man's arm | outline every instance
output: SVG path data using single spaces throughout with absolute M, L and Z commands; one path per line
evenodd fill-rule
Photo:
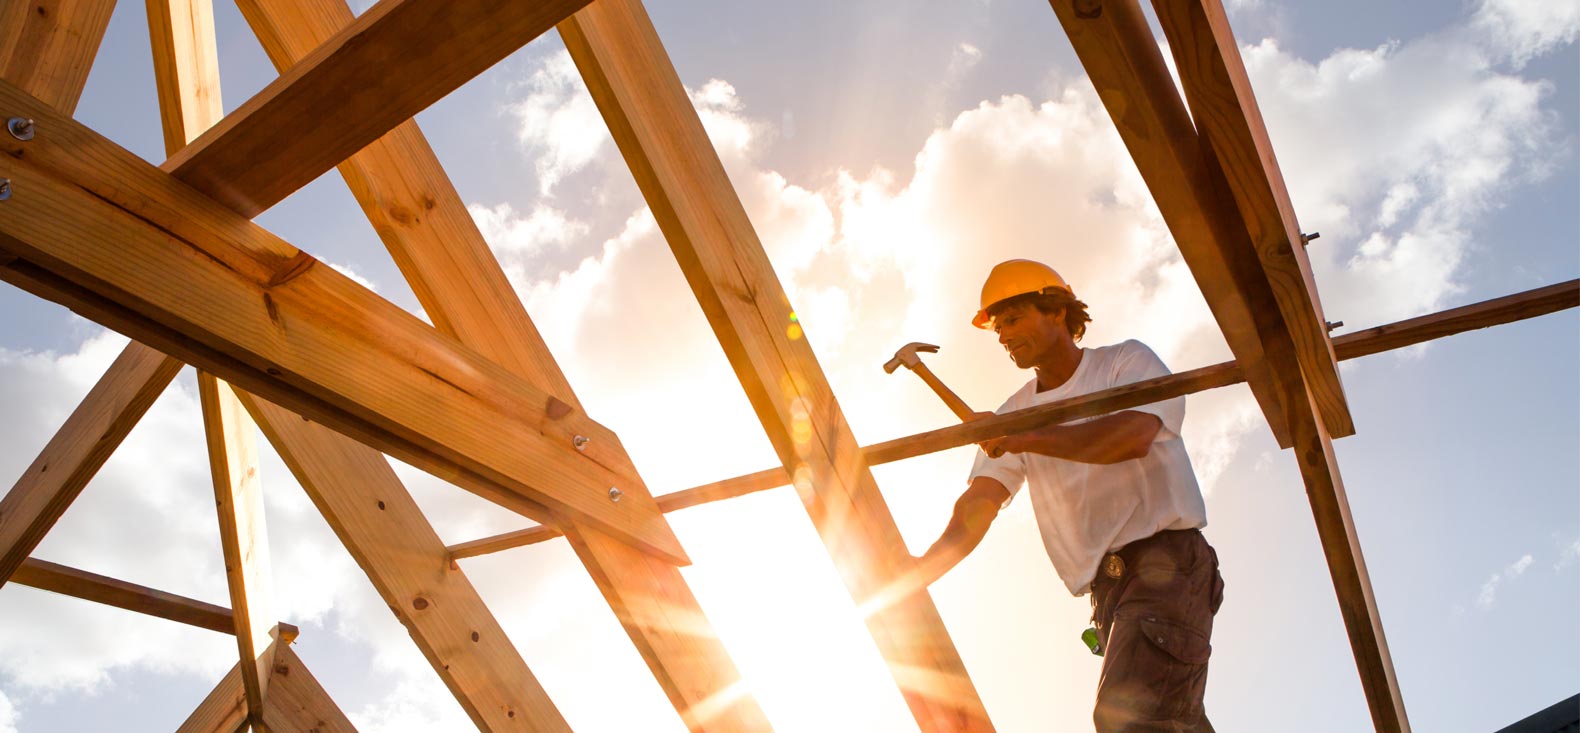
M 980 446 L 992 458 L 1008 453 L 1036 453 L 1062 459 L 1091 464 L 1111 464 L 1146 456 L 1163 422 L 1154 414 L 1127 410 L 1076 425 L 1054 425 L 1023 433 L 985 441 Z
M 1011 496 L 1009 491 L 999 480 L 985 476 L 977 476 L 956 502 L 952 516 L 941 536 L 916 563 L 914 582 L 921 587 L 929 585 L 954 567 L 979 545 L 1002 506 Z

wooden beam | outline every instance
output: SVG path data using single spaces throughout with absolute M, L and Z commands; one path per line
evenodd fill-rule
M 179 178 L 213 195 L 218 201 L 249 218 L 265 210 L 541 34 L 586 4 L 589 0 L 535 0 L 512 2 L 493 0 L 382 0 L 171 160 Z
M 110 326 L 480 494 L 543 522 L 550 513 L 585 521 L 661 555 L 685 563 L 684 552 L 648 495 L 633 490 L 614 503 L 608 489 L 635 487 L 641 479 L 573 448 L 574 435 L 614 445 L 613 433 L 484 357 L 435 333 L 429 326 L 312 258 L 12 87 L 0 82 L 0 107 L 39 119 L 40 134 L 28 143 L 0 135 L 0 175 L 13 181 L 13 197 L 0 208 L 0 249 L 19 258 L 0 270 L 0 278 L 23 283 Z
M 0 5 L 0 77 L 38 97 L 50 106 L 70 114 L 75 109 L 115 5 L 115 0 L 13 0 Z
M 908 569 L 909 554 L 807 342 L 786 335 L 791 309 L 770 263 L 641 4 L 633 0 L 599 0 L 560 25 L 562 37 L 782 461 L 797 482 L 804 503 L 854 599 L 865 608 L 868 625 L 917 722 L 926 733 L 992 730 L 988 717 L 930 597 L 923 591 L 889 599 L 891 585 Z
M 450 563 L 443 544 L 381 453 L 262 399 L 241 392 L 241 400 L 326 520 L 475 724 L 486 733 L 517 731 L 566 731 L 570 729 L 465 575 Z
M 268 731 L 263 719 L 275 648 L 271 636 L 274 621 L 273 586 L 254 426 L 229 385 L 200 370 L 197 381 L 229 595 L 231 600 L 248 722 L 256 732 Z M 152 52 L 167 154 L 173 154 L 224 116 L 210 0 L 146 0 Z
M 270 642 L 273 622 L 273 589 L 257 451 L 253 434 L 255 427 L 229 385 L 204 372 L 199 372 L 198 385 L 219 521 L 219 531 L 236 631 L 249 723 L 261 731 L 274 649 Z
M 134 342 L 127 346 L 26 471 L 0 501 L 0 587 L 20 567 L 183 366 L 180 362 Z
M 17 584 L 115 607 L 227 634 L 235 634 L 235 627 L 231 609 L 35 558 L 28 558 L 12 577 Z M 277 624 L 280 637 L 288 642 L 297 638 L 299 631 L 294 625 L 283 623 Z
M 303 731 L 309 733 L 357 733 L 355 728 L 288 644 L 280 644 L 275 655 L 276 661 L 271 671 L 270 693 L 264 718 L 268 730 L 276 732 Z
M 1052 424 L 1105 414 L 1243 382 L 1244 374 L 1237 362 L 1225 362 L 1006 413 L 981 420 L 916 434 L 863 447 L 861 456 L 871 466 L 937 452 Z M 1514 322 L 1580 306 L 1580 280 L 1569 281 L 1344 335 L 1333 340 L 1337 358 L 1346 360 L 1406 347 L 1464 332 Z M 664 513 L 790 485 L 790 478 L 780 466 L 654 497 Z M 556 528 L 540 525 L 448 546 L 449 555 L 456 560 L 498 552 L 563 536 Z
M 1355 332 L 1334 339 L 1334 348 L 1339 359 L 1346 360 L 1406 347 L 1460 333 L 1523 320 L 1580 306 L 1580 278 L 1564 282 Z
M 1152 0 L 1170 46 L 1198 132 L 1220 168 L 1250 236 L 1250 242 L 1295 346 L 1295 353 L 1309 390 L 1333 438 L 1353 435 L 1354 429 L 1314 278 L 1294 210 L 1228 20 L 1219 0 Z
M 200 0 L 146 0 L 147 11 L 157 93 L 167 156 L 176 153 L 224 117 L 211 3 Z
M 263 729 L 277 733 L 301 731 L 312 733 L 355 733 L 354 727 L 286 642 L 278 644 L 268 652 L 277 660 L 270 670 L 271 677 L 269 685 L 272 691 L 263 719 Z M 183 724 L 176 733 L 236 733 L 247 725 L 241 670 L 244 665 L 238 664 L 221 680 Z
M 1293 344 L 1249 240 L 1249 235 L 1219 170 L 1203 146 L 1136 0 L 1106 0 L 1099 4 L 1073 0 L 1049 0 L 1141 174 L 1236 359 L 1246 368 L 1250 387 L 1280 447 L 1289 447 L 1291 439 L 1283 404 L 1283 382 L 1299 377 Z
M 513 371 L 565 403 L 580 408 L 575 395 L 417 125 L 409 120 L 340 164 L 340 170 L 437 329 Z M 596 528 L 572 521 L 573 547 L 666 694 L 691 730 L 770 730 L 770 726 L 754 699 L 742 693 L 739 674 L 675 565 L 627 548 Z M 238 4 L 278 69 L 286 69 L 354 19 L 343 0 L 245 1 Z M 590 442 L 582 447 L 602 462 L 638 473 L 619 443 Z
M 1304 411 L 1292 411 L 1293 452 L 1300 469 L 1359 674 L 1361 683 L 1376 730 L 1380 733 L 1409 733 L 1410 728 L 1376 602 L 1331 442 L 1313 401 L 1307 401 Z M 1295 406 L 1294 398 L 1308 393 L 1294 394 L 1292 385 L 1287 405 Z

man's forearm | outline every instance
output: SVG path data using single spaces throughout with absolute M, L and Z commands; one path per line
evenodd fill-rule
M 1110 464 L 1143 457 L 1149 452 L 1151 443 L 1161 426 L 1161 422 L 1155 415 L 1133 411 L 1126 411 L 1087 422 L 1073 425 L 1053 425 L 1006 439 L 1004 446 L 1008 452 L 1029 452 L 1083 463 Z

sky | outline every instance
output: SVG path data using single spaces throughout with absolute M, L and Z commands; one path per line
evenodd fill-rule
M 786 3 L 667 0 L 648 8 L 859 439 L 864 445 L 947 425 L 954 419 L 917 379 L 878 368 L 907 341 L 939 343 L 930 367 L 976 409 L 993 409 L 1026 379 L 970 321 L 984 274 L 999 260 L 1024 256 L 1053 264 L 1092 308 L 1089 347 L 1140 338 L 1178 372 L 1231 358 L 1198 290 L 1051 11 L 1042 2 L 909 0 Z M 1228 0 L 1229 14 L 1303 230 L 1323 233 L 1308 249 L 1324 307 L 1342 333 L 1571 279 L 1580 274 L 1580 1 Z M 1580 317 L 1571 311 L 1342 364 L 1341 374 L 1358 432 L 1335 445 L 1405 704 L 1416 731 L 1489 732 L 1576 693 L 1580 682 Z M 418 121 L 591 416 L 616 431 L 655 494 L 771 467 L 773 452 L 557 36 L 547 34 L 419 115 Z M 1370 720 L 1293 456 L 1275 445 L 1246 387 L 1237 385 L 1190 397 L 1183 435 L 1202 484 L 1228 590 L 1215 626 L 1207 708 L 1219 730 L 1365 731 Z M 784 488 L 667 515 L 694 563 L 683 572 L 776 730 L 786 733 L 908 733 L 916 729 L 793 491 Z M 9 584 L 0 589 L 0 733 L 173 730 L 236 661 L 233 638 Z M 470 730 L 470 723 L 276 456 L 265 447 L 262 467 L 276 594 L 284 619 L 303 629 L 295 649 L 360 730 L 374 733 Z M 980 549 L 930 590 L 998 731 L 1087 730 L 1099 664 L 1078 641 L 1090 608 L 1063 590 L 1044 553 L 1026 500 L 1002 514 Z M 34 556 L 228 606 L 194 380 L 189 369 L 170 387 L 36 551 Z M 567 545 L 554 541 L 460 563 L 575 731 L 685 730 Z M 19 476 L 125 343 L 125 338 L 10 286 L 0 286 L 0 488 Z M 415 313 L 419 305 L 336 173 L 328 174 L 257 218 L 259 223 Z M 142 4 L 120 2 L 76 118 L 155 164 L 164 159 Z M 975 450 L 967 447 L 873 469 L 911 553 L 922 553 L 944 526 Z M 446 542 L 462 542 L 530 523 L 398 462 L 395 468 Z M 216 4 L 224 104 L 232 110 L 276 76 L 234 6 Z

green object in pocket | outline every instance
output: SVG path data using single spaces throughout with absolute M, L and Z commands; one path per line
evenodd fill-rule
M 1081 638 L 1084 643 L 1094 655 L 1101 657 L 1103 653 L 1095 627 L 1090 627 L 1082 632 Z

